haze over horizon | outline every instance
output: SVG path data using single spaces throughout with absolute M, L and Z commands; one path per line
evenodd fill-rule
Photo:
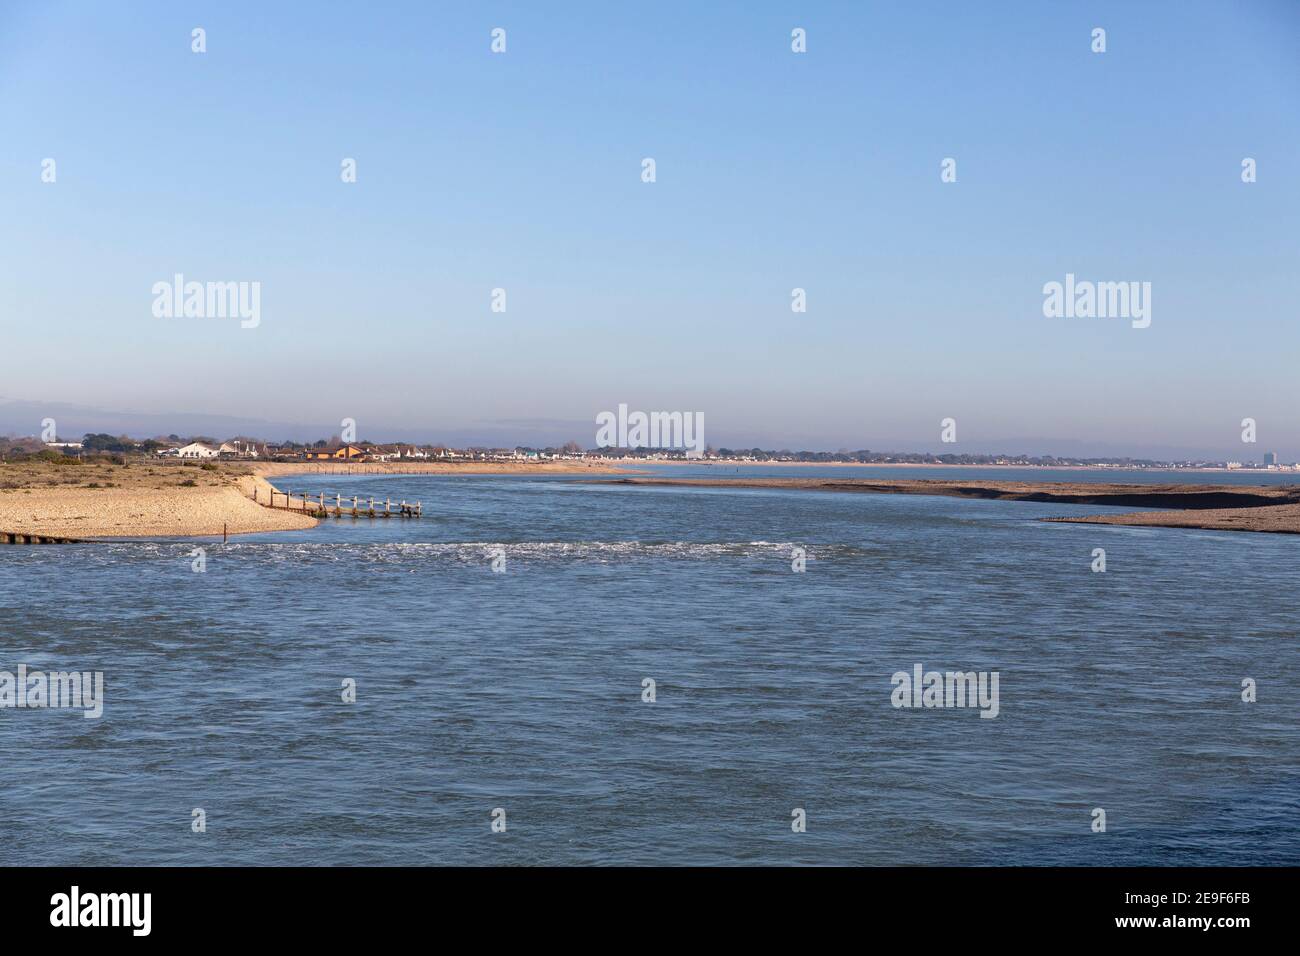
M 175 433 L 184 437 L 203 434 L 222 439 L 241 434 L 267 441 L 313 441 L 339 435 L 338 424 L 291 422 L 189 412 L 142 413 L 107 410 L 61 403 L 20 402 L 0 397 L 0 435 L 7 437 L 37 437 L 45 418 L 55 418 L 61 439 L 77 440 L 87 433 L 125 434 L 140 439 Z M 1265 452 L 1276 451 L 1284 462 L 1299 460 L 1300 456 L 1269 444 L 1263 438 L 1244 452 L 1232 445 L 1220 450 L 1155 444 L 1141 448 L 1122 445 L 1045 437 L 990 437 L 979 443 L 964 440 L 949 444 L 880 436 L 855 442 L 832 441 L 759 443 L 740 436 L 714 438 L 705 425 L 707 443 L 716 447 L 800 451 L 859 451 L 949 454 L 1026 454 L 1031 456 L 1124 457 L 1158 460 L 1261 460 Z M 358 422 L 359 440 L 383 442 L 442 443 L 455 447 L 487 446 L 494 447 L 558 447 L 572 439 L 586 448 L 596 447 L 591 438 L 595 425 L 574 421 L 523 419 L 422 428 Z
M 6 5 L 0 12 L 0 197 L 13 224 L 0 238 L 0 303 L 9 354 L 0 431 L 36 435 L 46 403 L 72 410 L 60 430 L 185 431 L 187 421 L 259 423 L 318 439 L 353 417 L 365 439 L 484 444 L 593 444 L 596 413 L 617 407 L 700 412 L 713 446 L 1259 459 L 1265 451 L 1300 459 L 1300 416 L 1295 415 L 1300 194 L 1300 3 L 1003 4 L 955 10 L 919 5 L 659 6 L 634 18 L 595 3 L 548 11 L 513 2 L 455 11 L 402 2 L 378 10 L 325 4 L 311 15 L 247 3 L 177 6 L 146 1 L 130 15 L 89 3 Z M 1152 321 L 1043 317 L 1043 286 L 1069 274 L 1088 280 L 1151 282 Z M 194 280 L 260 282 L 261 322 L 155 317 L 151 287 L 178 274 Z M 958 443 L 939 443 L 940 420 L 957 419 Z M 1244 417 L 1258 422 L 1258 444 L 1239 441 Z M 807 30 L 807 53 L 791 53 L 791 28 Z M 490 30 L 507 29 L 507 52 L 491 53 Z M 807 290 L 807 313 L 791 312 L 793 288 Z M 490 311 L 492 289 L 508 291 L 507 311 Z M 1108 31 L 1104 54 L 1089 49 L 1094 27 Z M 941 161 L 956 159 L 957 182 L 940 181 Z M 1258 182 L 1241 181 L 1244 157 L 1257 161 Z M 356 159 L 357 182 L 340 181 L 343 159 Z M 206 53 L 190 51 L 194 27 L 206 30 Z M 57 160 L 57 181 L 41 182 L 43 159 Z M 644 157 L 656 160 L 656 182 L 641 181 Z

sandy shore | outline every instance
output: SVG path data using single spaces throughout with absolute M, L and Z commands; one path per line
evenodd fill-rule
M 192 462 L 129 460 L 125 465 L 99 461 L 52 464 L 44 461 L 0 464 L 0 531 L 78 539 L 139 537 L 232 535 L 314 527 L 316 518 L 286 510 L 263 507 L 273 489 L 267 477 L 321 474 L 555 474 L 588 475 L 621 472 L 618 468 L 580 462 L 532 463 L 519 462 L 441 463 L 379 463 L 367 464 L 291 462 L 267 463 L 217 462 L 208 467 Z
M 1164 511 L 1043 519 L 1060 522 L 1292 533 L 1300 533 L 1300 486 L 1144 484 L 1097 482 L 960 481 L 941 479 L 917 479 L 890 481 L 867 479 L 799 478 L 692 479 L 628 477 L 617 483 L 630 485 L 776 488 L 836 492 L 927 495 L 1124 507 L 1177 509 Z
M 265 477 L 293 475 L 334 474 L 458 474 L 469 475 L 532 474 L 584 475 L 613 474 L 637 474 L 638 472 L 604 463 L 576 461 L 516 462 L 383 462 L 367 463 L 327 462 L 268 462 L 249 465 L 251 473 Z
M 76 538 L 182 536 L 198 536 L 247 533 L 308 528 L 316 525 L 315 519 L 287 511 L 265 508 L 251 500 L 238 486 L 224 485 L 209 487 L 161 489 L 116 488 L 86 489 L 35 489 L 27 493 L 7 494 L 0 498 L 0 530 Z

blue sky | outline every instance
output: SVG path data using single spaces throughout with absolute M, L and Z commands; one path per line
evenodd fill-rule
M 1300 300 L 1300 3 L 1279 2 L 491 4 L 8 3 L 0 11 L 0 307 L 8 356 L 0 398 L 142 412 L 192 412 L 311 424 L 356 418 L 367 436 L 592 442 L 597 412 L 617 408 L 702 411 L 709 443 L 773 447 L 1116 452 L 1164 449 L 1254 458 L 1269 449 L 1300 458 L 1297 304 Z M 1044 318 L 1042 285 L 1065 277 L 1152 282 L 1152 327 L 1135 331 L 1126 320 Z M 262 283 L 261 324 L 153 317 L 151 286 L 180 272 L 190 279 Z M 959 444 L 940 446 L 939 419 L 957 419 Z M 1240 419 L 1258 420 L 1259 446 L 1240 445 Z M 807 289 L 808 313 L 790 312 L 791 288 Z M 1241 183 L 1242 157 L 1257 159 L 1258 183 Z M 507 30 L 507 53 L 490 53 L 491 28 Z M 793 27 L 807 29 L 808 53 L 790 52 Z M 507 289 L 507 313 L 489 311 L 492 288 Z M 357 159 L 358 182 L 340 182 L 342 158 Z M 939 182 L 944 157 L 957 159 L 958 182 Z M 641 158 L 656 159 L 657 183 L 641 182 Z M 190 32 L 205 28 L 208 52 L 191 53 Z M 1106 28 L 1107 52 L 1091 53 L 1090 32 Z M 57 160 L 57 183 L 40 182 L 45 157 Z

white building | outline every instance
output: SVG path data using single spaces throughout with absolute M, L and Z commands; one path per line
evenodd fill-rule
M 182 458 L 213 458 L 217 457 L 219 453 L 218 449 L 212 447 L 206 444 L 199 442 L 194 442 L 176 449 L 175 456 Z

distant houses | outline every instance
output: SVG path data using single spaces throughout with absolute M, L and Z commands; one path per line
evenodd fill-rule
M 357 443 L 302 445 L 292 443 L 268 444 L 245 438 L 235 438 L 221 442 L 205 438 L 186 443 L 154 441 L 155 449 L 151 453 L 161 457 L 172 457 L 189 460 L 202 459 L 255 459 L 273 461 L 307 460 L 312 461 L 382 462 L 461 461 L 540 461 L 583 458 L 587 455 L 575 446 L 571 449 L 493 448 L 476 447 L 456 450 L 443 445 L 383 444 Z
M 561 448 L 551 447 L 540 449 L 518 446 L 511 448 L 476 446 L 456 449 L 441 443 L 419 444 L 406 443 L 340 442 L 339 438 L 311 443 L 289 441 L 268 443 L 242 434 L 221 441 L 209 435 L 182 436 L 171 434 L 142 439 L 104 434 L 87 434 L 82 441 L 42 440 L 32 436 L 17 438 L 0 436 L 0 460 L 9 455 L 29 455 L 44 452 L 80 457 L 139 455 L 167 459 L 181 459 L 191 463 L 221 460 L 372 462 L 533 462 L 572 459 L 579 460 L 598 453 L 586 453 L 573 441 Z
M 44 440 L 31 435 L 23 437 L 0 436 L 0 460 L 7 461 L 39 454 L 93 459 L 110 456 L 119 461 L 125 454 L 196 461 L 221 460 L 372 462 L 510 462 L 605 461 L 614 462 L 686 460 L 686 449 L 603 447 L 585 450 L 576 442 L 542 448 L 519 446 L 511 448 L 476 446 L 455 449 L 442 444 L 343 442 L 337 437 L 312 443 L 292 441 L 271 444 L 241 434 L 220 442 L 212 436 L 167 434 L 144 439 L 104 434 L 86 434 L 82 441 Z M 1020 467 L 1079 467 L 1115 469 L 1225 469 L 1236 472 L 1300 472 L 1300 463 L 1285 463 L 1276 452 L 1263 453 L 1261 461 L 1230 461 L 1192 460 L 1175 462 L 1126 458 L 1067 458 L 1050 456 L 871 452 L 867 450 L 833 452 L 711 448 L 704 453 L 706 459 L 739 463 L 764 462 L 935 465 L 994 465 Z
M 172 456 L 185 459 L 206 459 L 219 457 L 220 449 L 201 442 L 192 442 L 169 451 Z
M 359 446 L 351 444 L 336 447 L 311 448 L 305 451 L 303 457 L 312 460 L 356 460 L 368 457 L 367 451 Z

